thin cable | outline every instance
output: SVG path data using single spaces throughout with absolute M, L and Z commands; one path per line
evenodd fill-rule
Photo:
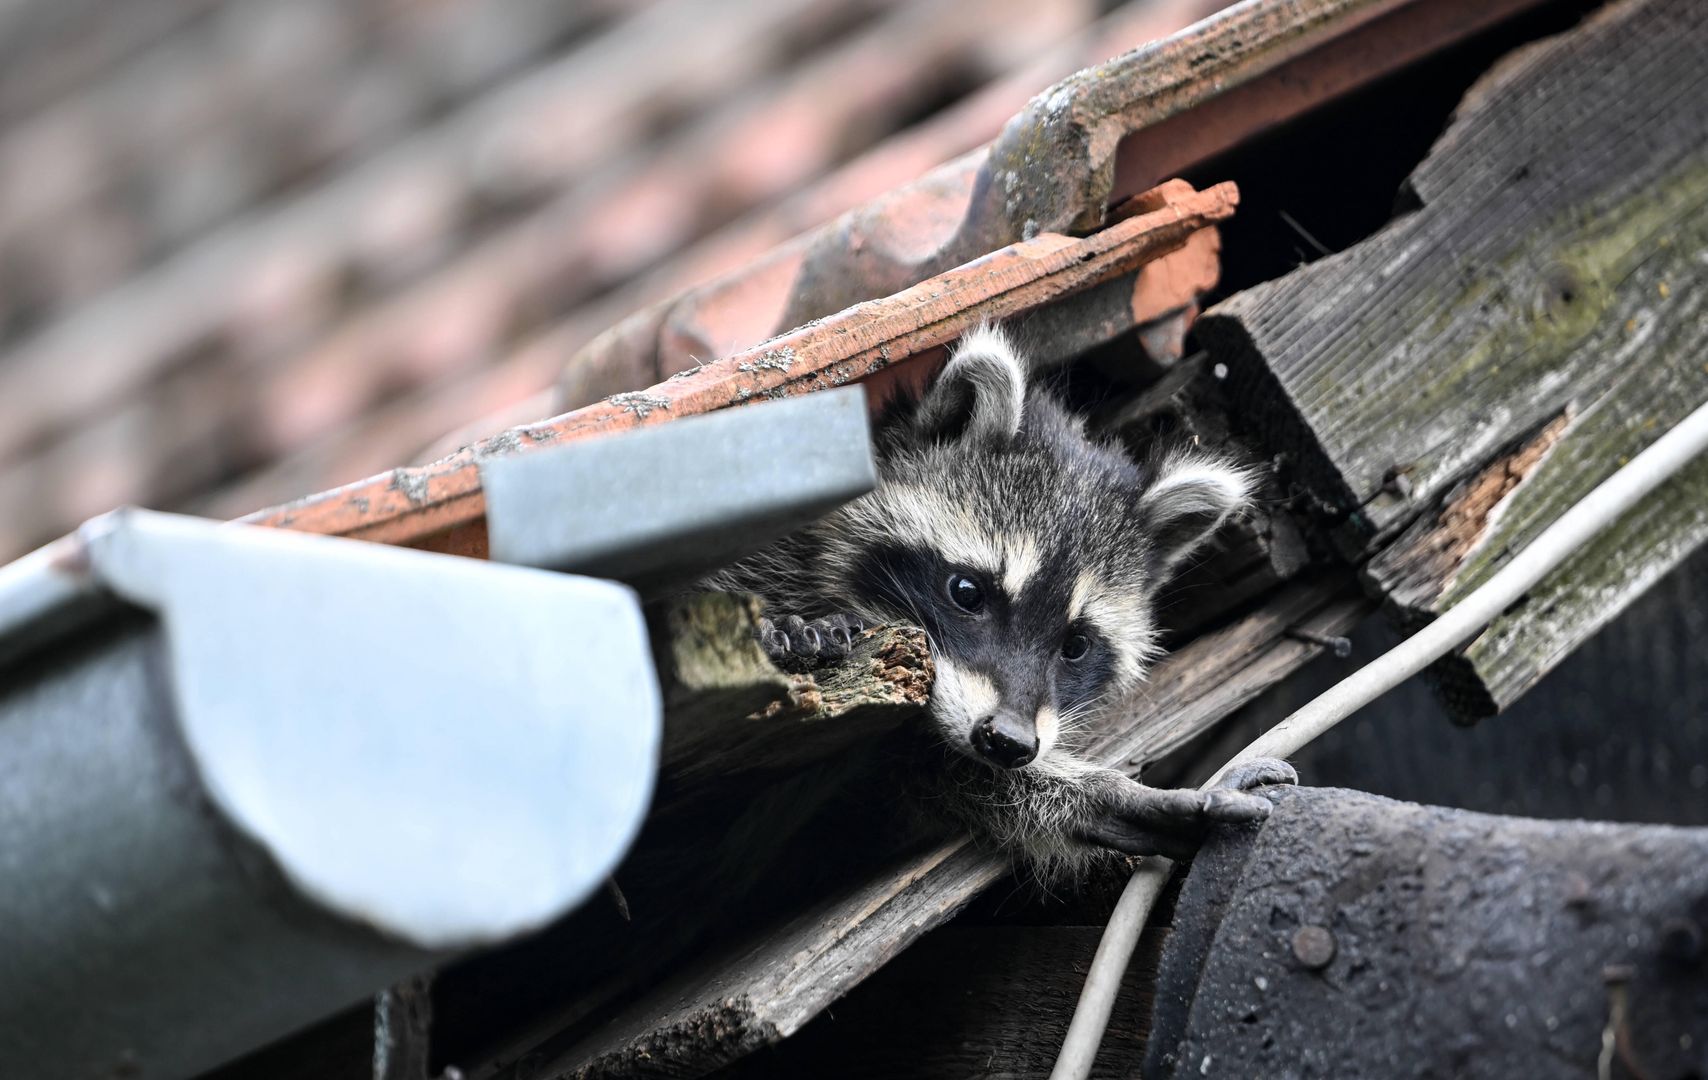
M 1239 752 L 1203 786 L 1212 787 L 1230 768 L 1256 757 L 1290 757 L 1324 732 L 1473 636 L 1629 509 L 1708 448 L 1708 406 L 1699 407 L 1663 437 L 1599 485 L 1538 536 L 1493 577 L 1422 630 L 1299 709 Z M 1121 895 L 1097 949 L 1061 1051 L 1050 1076 L 1051 1080 L 1084 1080 L 1089 1074 L 1131 956 L 1168 873 L 1169 862 L 1154 858 L 1141 863 Z
M 1051 1074 L 1051 1080 L 1084 1080 L 1088 1077 L 1107 1028 L 1122 978 L 1152 909 L 1172 870 L 1172 862 L 1160 856 L 1144 859 L 1131 876 L 1119 898 L 1094 955 L 1061 1050 Z

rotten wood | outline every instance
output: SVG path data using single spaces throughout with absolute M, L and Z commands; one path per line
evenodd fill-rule
M 509 1068 L 523 1062 L 533 1077 L 696 1077 L 793 1033 L 1010 870 L 1006 857 L 959 838 L 917 855 L 900 856 L 856 885 L 836 890 L 791 919 L 722 943 L 712 955 L 666 979 L 586 1036 L 567 1045 L 550 1035 L 541 1036 L 535 1050 L 512 1050 L 486 1067 L 468 1067 L 470 1077 L 520 1076 Z M 1326 634 L 1343 633 L 1369 610 L 1369 604 L 1344 576 L 1290 584 L 1251 615 L 1219 631 L 1199 637 L 1166 660 L 1090 748 L 1098 760 L 1130 769 L 1180 748 L 1317 654 L 1321 649 L 1287 634 L 1298 627 Z M 572 1028 L 599 1012 L 600 1002 L 581 998 L 561 1006 L 559 1031 Z
M 1384 594 L 1403 611 L 1439 612 L 1439 602 L 1461 568 L 1482 545 L 1487 535 L 1498 526 L 1495 514 L 1515 491 L 1538 467 L 1570 427 L 1571 416 L 1569 410 L 1546 422 L 1534 436 L 1449 492 L 1438 513 L 1423 515 L 1371 560 L 1366 573 L 1381 584 Z
M 982 322 L 1001 320 L 1134 269 L 1186 243 L 1193 233 L 1234 213 L 1238 191 L 1227 183 L 1199 192 L 1170 187 L 1160 209 L 1134 216 L 1083 240 L 1048 234 L 997 251 L 893 296 L 867 302 L 647 389 L 622 393 L 563 416 L 504 433 L 433 464 L 413 469 L 400 469 L 245 518 L 250 523 L 480 555 L 485 551 L 484 502 L 477 465 L 486 456 L 628 429 L 640 425 L 859 380 L 902 361 L 929 354 Z
M 665 715 L 661 766 L 669 797 L 663 809 L 688 801 L 701 782 L 727 783 L 734 776 L 751 783 L 768 774 L 779 775 L 869 741 L 905 721 L 919 716 L 929 696 L 934 668 L 922 633 L 912 627 L 875 629 L 862 635 L 849 659 L 808 675 L 783 674 L 765 657 L 754 636 L 761 605 L 754 597 L 709 593 L 686 597 L 666 611 L 654 647 L 663 684 Z
M 1525 48 L 1504 60 L 1469 92 L 1453 123 L 1407 184 L 1413 210 L 1364 243 L 1240 294 L 1203 316 L 1198 331 L 1216 359 L 1231 367 L 1242 413 L 1271 449 L 1289 455 L 1302 481 L 1338 516 L 1337 539 L 1345 552 L 1368 563 L 1367 580 L 1408 625 L 1429 620 L 1465 596 L 1588 491 L 1708 397 L 1708 190 L 1707 29 L 1690 0 L 1623 0 L 1572 31 Z M 1708 461 L 1690 467 L 1560 569 L 1435 673 L 1456 716 L 1468 720 L 1508 705 L 1708 536 Z

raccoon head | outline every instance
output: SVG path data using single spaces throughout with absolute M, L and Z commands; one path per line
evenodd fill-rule
M 986 329 L 967 335 L 933 386 L 910 409 L 886 425 L 879 439 L 880 486 L 843 514 L 840 590 L 875 619 L 915 623 L 926 631 L 937 670 L 929 712 L 948 744 L 996 766 L 1013 770 L 1048 757 L 1065 732 L 1139 680 L 1155 654 L 1154 593 L 1175 568 L 1249 501 L 1250 475 L 1226 460 L 1200 453 L 1174 453 L 1140 465 L 1115 446 L 1089 438 L 1082 423 L 1047 393 L 1027 387 L 1024 364 L 1000 332 Z

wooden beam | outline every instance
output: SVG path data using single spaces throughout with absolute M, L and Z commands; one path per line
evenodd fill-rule
M 962 920 L 935 931 L 805 1029 L 767 1053 L 755 1054 L 719 1074 L 719 1080 L 872 1080 L 944 1080 L 948 1078 L 1000 1076 L 1009 1080 L 1044 1080 L 1049 1074 L 1102 931 L 1102 925 L 966 925 Z M 1149 929 L 1127 973 L 1092 1080 L 1120 1080 L 1135 1076 L 1143 1058 L 1151 988 L 1167 928 Z
M 1708 397 L 1708 111 L 1708 28 L 1692 0 L 1623 0 L 1570 32 L 1517 51 L 1480 80 L 1406 188 L 1412 211 L 1366 242 L 1236 296 L 1203 316 L 1198 331 L 1216 359 L 1229 364 L 1245 419 L 1295 462 L 1301 479 L 1337 516 L 1337 538 L 1348 555 L 1367 561 L 1367 580 L 1408 623 L 1430 620 L 1480 584 L 1576 500 Z M 1469 719 L 1505 707 L 1708 535 L 1708 461 L 1674 479 L 1438 670 L 1456 714 Z

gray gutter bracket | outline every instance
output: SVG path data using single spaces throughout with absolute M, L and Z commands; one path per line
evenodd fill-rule
M 863 387 L 851 386 L 725 410 L 566 445 L 488 459 L 481 466 L 492 560 L 620 579 L 650 593 L 692 581 L 783 536 L 877 485 Z

